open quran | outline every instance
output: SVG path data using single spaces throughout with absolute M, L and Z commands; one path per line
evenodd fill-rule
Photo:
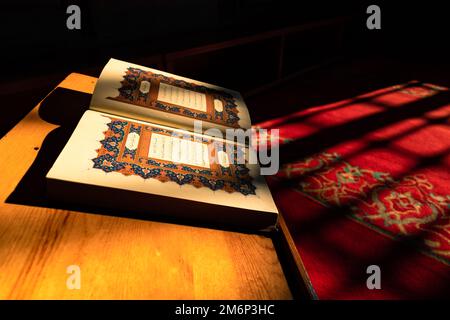
M 207 134 L 213 129 L 223 133 L 228 129 L 251 129 L 250 115 L 239 92 L 111 58 L 103 70 L 97 82 L 89 108 L 83 115 L 70 138 L 47 175 L 48 194 L 51 198 L 85 203 L 91 206 L 141 212 L 149 217 L 167 217 L 184 221 L 194 221 L 259 230 L 271 229 L 277 224 L 278 212 L 258 164 L 248 161 L 249 145 L 222 137 Z M 201 122 L 202 131 L 193 130 L 197 122 Z

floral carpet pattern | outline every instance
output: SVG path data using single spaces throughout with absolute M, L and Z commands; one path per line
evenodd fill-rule
M 450 295 L 450 90 L 442 86 L 415 81 L 376 90 L 329 104 L 314 106 L 258 123 L 257 128 L 279 129 L 280 142 L 279 149 L 281 168 L 277 175 L 268 179 L 275 201 L 286 222 L 318 298 L 323 299 L 400 299 L 437 298 Z M 382 269 L 382 290 L 369 290 L 366 285 L 367 276 L 366 268 L 374 263 Z
M 343 160 L 338 154 L 322 153 L 293 164 L 286 165 L 278 176 L 290 178 L 302 177 L 297 189 L 323 204 L 328 206 L 349 207 L 351 217 L 376 228 L 393 237 L 411 237 L 422 234 L 421 243 L 424 251 L 445 262 L 450 264 L 450 196 L 433 194 L 433 186 L 424 175 L 411 175 L 397 181 L 388 173 L 375 171 L 354 166 Z

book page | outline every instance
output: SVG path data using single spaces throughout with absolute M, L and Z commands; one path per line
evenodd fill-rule
M 114 59 L 110 60 L 103 70 L 96 85 L 89 109 L 112 114 L 188 130 L 193 130 L 195 120 L 201 120 L 203 129 L 216 128 L 223 131 L 228 128 L 241 129 L 249 129 L 251 125 L 248 110 L 241 96 L 238 92 L 213 85 L 182 77 L 165 72 Z
M 207 111 L 206 94 L 204 93 L 200 93 L 195 91 L 182 88 L 168 84 L 164 83 L 160 83 L 157 98 L 157 100 L 175 105 L 181 105 L 194 110 L 205 112 Z
M 151 158 L 168 161 L 175 163 L 180 163 L 193 166 L 198 166 L 206 168 L 210 168 L 210 164 L 208 152 L 208 145 L 205 143 L 178 138 L 161 134 L 153 133 L 151 136 L 148 157 Z
M 245 145 L 231 145 L 231 142 L 155 124 L 109 114 L 88 110 L 84 114 L 65 147 L 47 175 L 47 178 L 110 187 L 183 199 L 265 212 L 279 213 L 263 177 L 259 175 L 259 166 L 246 163 L 238 163 L 230 161 L 231 152 L 238 153 L 245 152 Z

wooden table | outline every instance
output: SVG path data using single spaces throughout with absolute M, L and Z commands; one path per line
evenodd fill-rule
M 47 135 L 58 127 L 41 119 L 38 112 L 39 104 L 0 141 L 0 299 L 290 299 L 292 296 L 271 239 L 262 235 L 255 235 L 189 226 L 57 209 L 21 204 L 8 203 L 7 199 L 34 162 Z M 58 86 L 91 94 L 98 79 L 73 73 Z M 81 272 L 81 289 L 69 290 L 66 284 L 69 275 L 66 269 L 70 265 L 79 265 Z

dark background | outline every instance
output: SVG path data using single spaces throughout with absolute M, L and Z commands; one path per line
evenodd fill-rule
M 344 16 L 350 19 L 343 30 L 333 28 L 307 32 L 287 38 L 282 76 L 291 74 L 335 57 L 340 59 L 326 69 L 302 76 L 303 81 L 316 80 L 320 94 L 330 98 L 322 102 L 342 98 L 331 91 L 350 90 L 347 95 L 368 89 L 381 79 L 400 80 L 415 76 L 410 70 L 416 70 L 420 74 L 445 83 L 448 65 L 450 29 L 449 14 L 444 1 L 314 1 L 236 0 L 196 0 L 112 1 L 20 0 L 2 4 L 0 15 L 0 34 L 2 53 L 2 71 L 0 79 L 0 106 L 1 110 L 0 135 L 4 134 L 69 73 L 76 72 L 97 76 L 110 57 L 143 64 L 165 70 L 165 66 L 152 63 L 154 56 L 275 30 Z M 178 61 L 174 73 L 235 89 L 247 93 L 272 81 L 276 72 L 277 38 L 267 40 Z M 368 30 L 366 26 L 366 7 L 374 3 L 381 7 L 382 30 Z M 67 30 L 66 25 L 66 9 L 71 3 L 81 6 L 81 30 Z M 360 70 L 358 83 L 367 84 L 355 91 L 354 76 Z M 337 83 L 327 83 L 326 79 L 335 76 Z M 260 114 L 251 110 L 252 117 L 263 118 Z M 348 86 L 336 89 L 337 85 L 343 86 L 348 80 Z M 390 66 L 403 66 L 398 71 Z M 248 106 L 255 108 L 251 99 Z M 298 91 L 305 87 L 299 83 Z M 337 69 L 341 76 L 336 79 Z

